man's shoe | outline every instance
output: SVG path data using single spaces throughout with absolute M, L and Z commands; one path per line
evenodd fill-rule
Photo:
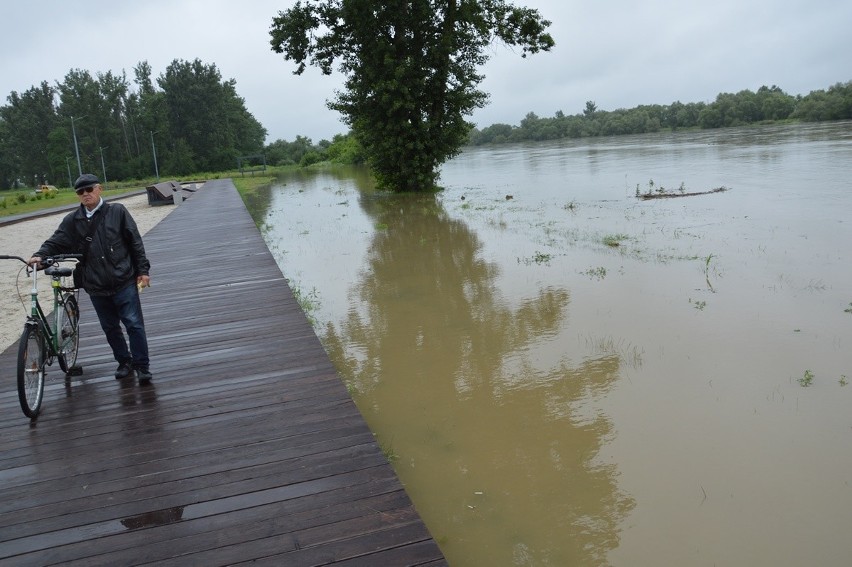
M 149 383 L 153 377 L 151 373 L 147 368 L 144 369 L 140 368 L 136 368 L 136 373 L 138 380 L 140 384 Z
M 115 372 L 115 379 L 124 379 L 130 376 L 133 370 L 130 363 L 121 363 L 118 367 Z

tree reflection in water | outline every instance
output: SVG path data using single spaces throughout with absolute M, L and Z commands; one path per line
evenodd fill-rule
M 482 243 L 464 223 L 450 218 L 435 196 L 411 195 L 393 196 L 362 193 L 358 202 L 376 227 L 360 278 L 351 283 L 349 301 L 354 304 L 345 317 L 327 323 L 322 341 L 419 509 L 452 564 L 514 564 L 600 564 L 617 544 L 620 524 L 634 503 L 617 489 L 615 467 L 596 461 L 601 447 L 613 431 L 607 416 L 589 410 L 595 398 L 604 394 L 619 377 L 620 358 L 610 354 L 574 366 L 561 355 L 560 331 L 566 323 L 570 298 L 568 290 L 552 287 L 531 292 L 514 307 L 502 298 L 496 281 L 502 268 L 481 258 Z

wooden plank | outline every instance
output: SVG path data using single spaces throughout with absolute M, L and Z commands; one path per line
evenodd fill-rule
M 85 293 L 80 298 L 82 315 L 80 360 L 85 374 L 66 380 L 55 363 L 51 368 L 41 416 L 31 424 L 20 411 L 15 388 L 16 344 L 0 354 L 0 440 L 0 561 L 4 565 L 230 564 L 256 561 L 271 565 L 321 565 L 341 562 L 351 565 L 445 565 L 445 561 L 343 385 L 229 180 L 210 181 L 145 236 L 154 285 L 142 295 L 152 357 L 153 384 L 145 386 L 113 379 L 115 365 Z

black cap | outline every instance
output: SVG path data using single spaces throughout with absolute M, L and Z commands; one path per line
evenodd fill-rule
M 74 184 L 75 191 L 99 184 L 99 179 L 95 175 L 86 173 L 88 174 L 83 174 L 78 177 Z

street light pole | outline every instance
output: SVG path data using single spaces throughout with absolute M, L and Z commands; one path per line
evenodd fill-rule
M 154 164 L 156 177 L 158 183 L 160 179 L 159 176 L 157 161 L 156 147 L 155 147 L 153 135 L 156 133 L 152 131 L 150 133 L 152 148 Z
M 71 158 L 70 156 L 65 158 L 67 170 L 68 170 L 69 186 L 71 188 L 73 188 L 73 184 L 70 167 L 69 161 Z
M 104 188 L 106 188 L 107 184 L 107 180 L 104 161 L 103 152 L 104 149 L 108 149 L 109 148 L 100 147 L 99 149 L 100 151 L 102 167 Z
M 74 118 L 75 117 L 71 116 L 72 130 L 74 144 L 76 157 L 78 168 L 78 174 L 82 176 L 82 170 L 76 134 L 76 130 L 74 124 Z M 85 118 L 85 116 L 77 119 L 78 120 Z

